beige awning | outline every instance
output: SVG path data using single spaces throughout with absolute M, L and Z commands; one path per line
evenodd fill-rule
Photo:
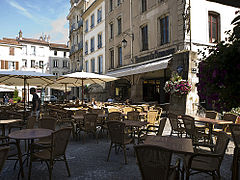
M 167 56 L 169 57 L 162 59 L 162 58 L 158 60 L 143 64 L 135 66 L 128 67 L 109 72 L 105 75 L 107 75 L 115 77 L 121 77 L 131 75 L 144 73 L 149 72 L 165 69 L 168 67 L 168 63 L 172 57 L 171 56 Z

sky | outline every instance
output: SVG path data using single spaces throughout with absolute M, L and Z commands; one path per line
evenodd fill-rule
M 69 12 L 70 6 L 70 0 L 0 0 L 0 40 L 4 37 L 11 38 L 16 38 L 16 37 L 21 29 L 24 37 L 27 38 L 38 38 L 42 35 L 50 35 L 50 42 L 55 43 L 62 43 L 66 44 L 68 40 L 68 23 L 67 16 Z

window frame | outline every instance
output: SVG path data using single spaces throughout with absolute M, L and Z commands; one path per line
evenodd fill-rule
M 103 55 L 99 55 L 101 56 L 98 56 L 98 72 L 99 74 L 103 74 Z
M 121 16 L 117 18 L 118 30 L 118 34 L 119 36 L 122 32 L 122 20 Z
M 114 69 L 114 49 L 113 48 L 109 50 L 110 54 L 110 69 Z
M 166 15 L 159 18 L 160 37 L 160 45 L 162 45 L 166 44 L 170 42 L 170 30 L 169 25 L 170 25 L 169 21 L 169 17 L 170 16 Z
M 209 41 L 211 43 L 218 43 L 220 40 L 220 14 L 216 12 L 210 11 L 208 12 L 208 25 Z M 213 41 L 213 28 L 212 23 L 215 23 L 216 33 L 215 31 L 216 35 L 216 39 L 217 40 Z M 216 20 L 216 22 L 213 22 L 212 20 L 213 16 Z M 209 18 L 210 18 L 212 19 L 209 20 Z
M 148 40 L 149 42 L 148 35 L 148 25 L 146 24 L 142 26 L 141 27 L 141 42 L 142 46 L 141 50 L 144 51 L 149 49 L 149 45 Z M 144 28 L 146 28 L 146 33 L 142 32 L 144 31 Z M 145 40 L 145 36 L 146 34 L 146 38 Z
M 118 46 L 118 65 L 120 68 L 123 64 L 122 53 L 122 47 L 120 46 Z
M 92 37 L 90 41 L 91 41 L 90 47 L 90 51 L 91 53 L 95 51 L 95 37 Z
M 94 13 L 90 16 L 91 20 L 91 26 L 90 26 L 92 30 L 95 26 L 95 17 Z

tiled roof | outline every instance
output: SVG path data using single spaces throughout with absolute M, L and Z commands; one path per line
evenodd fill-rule
M 17 45 L 21 45 L 19 42 L 14 39 L 7 39 L 3 38 L 3 40 L 0 40 L 0 44 L 6 44 Z
M 49 47 L 50 45 L 50 48 L 62 48 L 69 49 L 69 47 L 67 45 L 63 44 L 50 43 Z

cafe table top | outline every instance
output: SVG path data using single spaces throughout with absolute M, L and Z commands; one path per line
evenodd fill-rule
M 195 120 L 195 121 L 208 123 L 215 124 L 233 124 L 233 122 L 232 121 L 220 120 L 216 119 L 212 119 L 204 117 L 193 116 Z
M 185 154 L 190 153 L 194 153 L 192 142 L 192 140 L 187 138 L 183 138 L 164 136 L 147 136 L 146 141 L 145 139 L 144 144 L 153 145 L 155 145 L 171 151 L 177 153 Z
M 73 108 L 64 108 L 65 110 L 72 111 L 77 111 L 81 109 L 77 108 L 71 107 Z
M 8 124 L 24 121 L 21 119 L 7 119 L 5 120 L 0 120 L 0 124 L 4 124 L 2 125 L 7 124 Z
M 33 129 L 26 129 L 15 131 L 9 134 L 8 137 L 14 139 L 20 140 L 35 139 L 46 137 L 50 136 L 53 131 L 54 130 L 39 128 L 35 128 Z

